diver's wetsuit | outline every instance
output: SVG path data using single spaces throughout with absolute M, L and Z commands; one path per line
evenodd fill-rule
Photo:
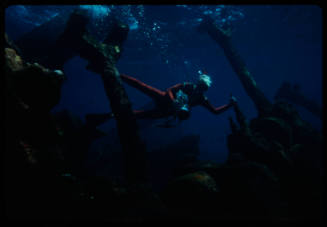
M 153 99 L 156 103 L 156 107 L 151 110 L 133 110 L 137 118 L 162 118 L 172 116 L 175 114 L 174 102 L 177 91 L 182 90 L 188 97 L 188 103 L 190 107 L 201 105 L 208 109 L 210 111 L 215 114 L 219 114 L 223 112 L 233 105 L 231 104 L 227 104 L 216 108 L 212 106 L 205 95 L 200 91 L 196 89 L 196 84 L 186 82 L 177 84 L 169 88 L 165 92 L 158 89 L 148 85 L 132 77 L 122 74 L 120 75 L 121 79 L 129 85 L 139 90 Z

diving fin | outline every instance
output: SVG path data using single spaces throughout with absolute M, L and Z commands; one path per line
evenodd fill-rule
M 112 113 L 106 113 L 102 114 L 86 114 L 85 116 L 86 124 L 91 126 L 95 126 L 96 127 L 102 124 L 108 120 L 114 117 L 114 114 Z

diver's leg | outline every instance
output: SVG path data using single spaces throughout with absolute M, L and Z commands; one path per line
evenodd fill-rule
M 119 75 L 121 76 L 122 80 L 128 84 L 129 85 L 139 90 L 154 99 L 159 100 L 163 98 L 165 95 L 167 93 L 158 89 L 148 85 L 132 77 L 123 74 Z

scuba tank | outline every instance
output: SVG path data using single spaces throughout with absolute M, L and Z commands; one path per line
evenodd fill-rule
M 177 117 L 181 120 L 186 120 L 190 115 L 190 108 L 188 102 L 188 95 L 186 94 L 181 90 L 179 90 L 176 94 L 176 113 Z
M 182 120 L 186 120 L 190 115 L 190 110 L 188 102 L 189 101 L 188 96 L 189 95 L 185 94 L 182 90 L 179 90 L 176 94 L 175 102 L 175 106 L 174 107 L 176 111 L 174 116 L 173 116 L 158 124 L 156 124 L 153 126 L 164 128 L 169 128 L 176 127 L 179 122 L 180 123 Z M 177 124 L 176 121 L 177 117 L 179 120 L 179 121 Z

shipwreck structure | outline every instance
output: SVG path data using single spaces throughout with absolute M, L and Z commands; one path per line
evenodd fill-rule
M 236 104 L 234 108 L 238 125 L 230 118 L 230 122 L 232 133 L 227 137 L 228 148 L 230 153 L 227 168 L 238 166 L 241 168 L 249 168 L 248 164 L 251 162 L 256 165 L 262 165 L 267 173 L 266 177 L 270 178 L 272 184 L 270 189 L 275 188 L 274 192 L 265 189 L 257 194 L 266 193 L 260 200 L 269 195 L 275 198 L 275 202 L 271 201 L 265 201 L 264 203 L 270 213 L 280 217 L 285 216 L 294 217 L 298 218 L 302 216 L 311 218 L 321 216 L 321 189 L 322 165 L 321 161 L 322 155 L 322 135 L 309 124 L 302 119 L 292 105 L 280 99 L 283 98 L 305 107 L 320 118 L 321 112 L 318 106 L 305 98 L 298 92 L 285 84 L 278 90 L 274 103 L 267 99 L 256 83 L 253 77 L 246 67 L 245 62 L 231 42 L 231 34 L 228 30 L 224 30 L 216 25 L 213 20 L 207 17 L 203 21 L 199 27 L 199 30 L 208 34 L 223 50 L 234 71 L 238 77 L 248 95 L 254 103 L 259 116 L 249 122 Z M 264 179 L 262 182 L 258 183 L 263 185 Z
M 103 81 L 106 94 L 110 102 L 111 108 L 117 121 L 117 127 L 125 157 L 125 169 L 127 181 L 131 182 L 144 181 L 146 168 L 146 151 L 145 144 L 139 136 L 137 123 L 132 111 L 130 102 L 121 81 L 119 73 L 115 65 L 119 58 L 123 48 L 123 44 L 127 37 L 129 30 L 128 26 L 120 22 L 115 18 L 110 18 L 111 28 L 103 42 L 100 42 L 90 35 L 87 30 L 87 25 L 89 21 L 86 10 L 77 9 L 70 13 L 61 14 L 49 21 L 36 28 L 19 39 L 16 43 L 24 58 L 31 62 L 37 62 L 50 68 L 63 69 L 64 63 L 68 60 L 77 55 L 85 59 L 89 62 L 86 68 L 100 75 Z
M 121 54 L 124 42 L 129 32 L 129 27 L 113 19 L 113 25 L 106 38 L 101 42 L 92 37 L 86 30 L 88 19 L 83 11 L 75 11 L 64 18 L 57 18 L 58 24 L 52 28 L 61 28 L 56 37 L 46 44 L 51 50 L 48 56 L 46 51 L 33 55 L 33 47 L 27 43 L 33 43 L 32 33 L 39 34 L 47 30 L 47 26 L 41 26 L 16 44 L 5 37 L 5 88 L 6 108 L 5 193 L 6 215 L 14 219 L 18 217 L 37 219 L 41 218 L 72 218 L 90 220 L 96 219 L 133 221 L 148 220 L 201 220 L 217 220 L 218 224 L 225 220 L 230 221 L 268 218 L 268 220 L 318 220 L 322 214 L 321 204 L 322 198 L 321 176 L 323 175 L 321 159 L 322 155 L 322 136 L 306 122 L 302 120 L 295 109 L 289 103 L 278 100 L 272 102 L 267 99 L 248 70 L 244 61 L 231 41 L 231 34 L 215 25 L 211 19 L 204 19 L 199 29 L 210 35 L 224 51 L 226 56 L 247 93 L 255 104 L 259 116 L 249 121 L 239 107 L 235 105 L 236 122 L 230 117 L 231 132 L 227 137 L 229 156 L 227 163 L 218 164 L 213 162 L 197 160 L 199 136 L 193 135 L 157 151 L 153 156 L 147 157 L 156 165 L 150 179 L 162 182 L 161 170 L 168 171 L 168 165 L 173 161 L 176 168 L 169 173 L 169 183 L 158 192 L 153 191 L 143 184 L 146 180 L 146 147 L 139 135 L 136 120 L 133 115 L 130 103 L 115 65 Z M 82 160 L 92 139 L 103 135 L 94 126 L 84 125 L 68 112 L 57 113 L 54 117 L 49 111 L 60 101 L 60 91 L 65 75 L 58 71 L 66 60 L 77 54 L 88 61 L 87 69 L 100 75 L 113 112 L 117 121 L 117 127 L 122 147 L 126 184 L 110 179 L 92 175 L 77 174 Z M 279 96 L 286 96 L 290 89 L 286 92 L 278 92 Z M 140 187 L 128 187 L 135 183 Z
M 284 82 L 277 91 L 274 98 L 276 101 L 279 100 L 285 100 L 295 104 L 303 107 L 313 114 L 314 115 L 322 120 L 323 115 L 322 114 L 322 110 L 320 106 L 314 101 L 307 98 L 301 91 L 299 86 L 297 85 L 292 86 L 289 82 Z
M 127 37 L 129 29 L 127 25 L 123 24 L 116 20 L 114 25 L 108 33 L 103 42 L 96 41 L 86 30 L 86 25 L 88 21 L 87 16 L 80 10 L 72 13 L 61 36 L 58 38 L 57 43 L 70 49 L 89 62 L 86 68 L 96 73 L 101 75 L 107 97 L 110 101 L 111 108 L 117 122 L 117 128 L 121 143 L 124 156 L 125 174 L 127 182 L 133 183 L 145 181 L 146 169 L 146 147 L 139 134 L 136 119 L 133 113 L 132 108 L 118 71 L 115 65 L 121 54 L 123 44 Z

